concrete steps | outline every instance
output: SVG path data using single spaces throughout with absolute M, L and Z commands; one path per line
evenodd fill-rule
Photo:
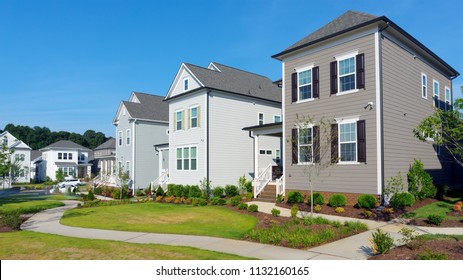
M 270 182 L 258 196 L 255 200 L 258 201 L 269 202 L 273 202 L 273 204 L 276 200 L 276 185 L 274 182 Z

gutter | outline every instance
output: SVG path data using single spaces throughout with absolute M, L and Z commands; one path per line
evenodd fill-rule
M 210 117 L 209 99 L 211 90 L 207 90 L 206 95 L 206 108 L 207 112 L 206 117 L 207 121 L 206 122 L 206 136 L 207 140 L 206 147 L 206 178 L 207 182 L 210 182 L 210 135 L 209 131 L 210 123 L 209 119 Z

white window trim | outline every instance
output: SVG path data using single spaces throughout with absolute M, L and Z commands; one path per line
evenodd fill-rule
M 280 118 L 280 123 L 282 121 L 281 116 L 282 115 L 273 115 L 274 124 L 275 122 L 276 124 L 275 118 L 278 117 Z
M 355 165 L 360 164 L 358 161 L 358 152 L 357 125 L 357 121 L 359 121 L 360 117 L 358 116 L 354 117 L 338 118 L 335 119 L 338 125 L 338 146 L 339 160 L 337 164 L 342 165 Z M 355 123 L 356 132 L 355 134 L 356 142 L 355 140 L 356 146 L 355 144 L 356 154 L 356 161 L 342 161 L 341 158 L 341 144 L 340 135 L 341 131 L 340 126 L 342 124 L 347 124 L 349 123 Z
M 188 91 L 189 89 L 189 78 L 184 78 L 183 81 L 183 86 L 184 92 Z M 185 87 L 186 84 L 186 89 Z
M 449 108 L 452 104 L 452 99 L 451 101 L 452 97 L 451 99 L 452 96 L 450 88 L 447 86 L 446 85 L 444 91 L 445 105 L 445 109 L 447 112 Z M 447 99 L 447 91 L 449 94 L 449 99 Z
M 435 100 L 436 95 L 439 102 L 440 98 L 440 86 L 439 82 L 433 79 L 433 106 L 436 107 Z M 436 93 L 436 89 L 437 89 L 437 94 Z M 437 88 L 436 87 L 436 83 L 437 84 Z
M 423 99 L 427 99 L 428 94 L 427 83 L 428 79 L 427 81 L 427 75 L 423 73 L 421 73 L 421 96 Z M 425 89 L 425 96 L 423 96 L 423 86 Z M 425 80 L 425 84 L 423 84 L 423 77 L 424 77 L 426 81 Z
M 131 129 L 126 129 L 126 135 L 125 142 L 126 146 L 130 146 L 132 144 L 131 137 L 132 139 L 131 134 Z M 127 140 L 129 140 L 129 143 L 127 143 Z
M 124 172 L 128 172 L 129 176 L 130 177 L 131 177 L 130 162 L 131 161 L 126 161 L 126 164 Z
M 258 112 L 258 125 L 264 125 L 265 123 L 265 114 L 262 112 Z M 260 117 L 262 114 L 262 124 L 259 122 L 261 121 Z
M 354 51 L 336 56 L 335 57 L 337 64 L 337 77 L 338 91 L 335 96 L 339 96 L 352 93 L 355 93 L 359 91 L 357 88 L 357 72 L 356 57 L 360 51 L 356 50 Z M 340 77 L 341 79 L 339 63 L 342 60 L 348 59 L 350 58 L 354 58 L 355 69 L 353 75 L 354 73 L 354 89 L 349 90 L 345 91 L 341 91 L 341 86 Z M 346 76 L 348 75 L 343 75 Z
M 195 109 L 199 108 L 199 105 L 194 105 L 189 108 L 190 112 L 189 110 L 189 128 L 192 129 L 197 129 L 199 126 L 198 111 L 197 109 L 196 121 L 197 119 L 196 127 L 192 127 L 192 116 L 191 112 L 192 114 L 192 109 L 197 108 Z
M 270 149 L 259 149 L 259 156 L 273 156 L 273 151 Z M 264 151 L 264 154 L 261 154 L 261 151 Z M 270 151 L 271 152 L 270 154 L 266 153 Z
M 310 101 L 315 100 L 313 97 L 313 84 L 312 77 L 311 78 L 311 82 L 312 83 L 306 84 L 311 86 L 311 93 L 312 97 L 306 99 L 300 100 L 300 87 L 301 85 L 299 83 L 299 73 L 305 71 L 310 70 L 312 75 L 312 71 L 314 67 L 314 64 L 311 64 L 311 65 L 300 68 L 296 68 L 297 76 L 297 99 L 296 104 Z
M 120 130 L 118 132 L 118 145 L 119 147 L 123 146 L 123 132 L 124 131 Z
M 184 110 L 182 109 L 180 109 L 175 111 L 175 120 L 174 118 L 175 131 L 179 131 L 184 130 L 184 129 L 185 126 L 183 122 L 184 118 Z M 177 122 L 178 122 L 177 117 L 177 113 L 178 113 L 181 112 L 181 129 L 178 129 Z
M 313 124 L 308 124 L 310 125 L 303 126 L 299 126 L 297 129 L 297 151 L 298 161 L 297 165 L 312 165 L 314 164 L 313 159 Z M 298 159 L 300 159 L 300 149 L 299 138 L 300 140 L 299 133 L 300 129 L 309 129 L 309 128 L 311 129 L 312 137 L 312 144 L 308 144 L 303 146 L 308 146 L 310 145 L 312 152 L 312 161 L 308 162 L 302 162 Z

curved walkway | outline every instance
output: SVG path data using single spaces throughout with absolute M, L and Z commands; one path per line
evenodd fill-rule
M 202 249 L 234 254 L 252 258 L 265 259 L 269 260 L 274 259 L 280 260 L 284 259 L 291 260 L 316 260 L 367 259 L 371 253 L 368 241 L 372 231 L 378 228 L 390 233 L 395 240 L 403 237 L 397 232 L 406 225 L 398 224 L 390 224 L 381 222 L 363 221 L 367 223 L 370 229 L 369 231 L 320 246 L 304 250 L 294 249 L 245 241 L 203 236 L 133 232 L 72 227 L 63 225 L 59 222 L 65 210 L 76 207 L 79 202 L 75 201 L 63 201 L 65 206 L 46 210 L 34 215 L 21 225 L 21 229 L 26 230 L 82 238 L 109 240 L 138 243 L 147 243 L 194 247 Z M 463 228 L 450 229 L 438 228 L 417 228 L 422 233 L 432 233 L 463 234 Z M 272 208 L 277 208 L 273 203 L 253 202 L 259 205 L 259 211 L 269 213 Z M 290 216 L 290 209 L 279 208 L 282 216 Z M 327 216 L 327 218 L 343 221 L 357 219 Z

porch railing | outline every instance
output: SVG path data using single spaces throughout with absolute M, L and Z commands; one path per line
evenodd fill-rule
M 164 170 L 158 178 L 151 182 L 151 187 L 153 192 L 154 191 L 157 189 L 157 186 L 161 186 L 161 188 L 165 191 L 167 191 L 167 187 L 169 180 L 169 175 L 168 170 Z
M 98 187 L 106 185 L 109 186 L 116 186 L 116 176 L 113 174 L 99 174 L 92 180 L 94 185 L 94 187 Z
M 263 190 L 267 184 L 271 181 L 272 177 L 272 164 L 270 164 L 253 180 L 252 184 L 254 192 L 254 198 L 256 198 Z
M 284 196 L 285 195 L 284 182 L 284 175 L 280 176 L 282 177 L 276 179 L 276 196 L 280 195 Z

